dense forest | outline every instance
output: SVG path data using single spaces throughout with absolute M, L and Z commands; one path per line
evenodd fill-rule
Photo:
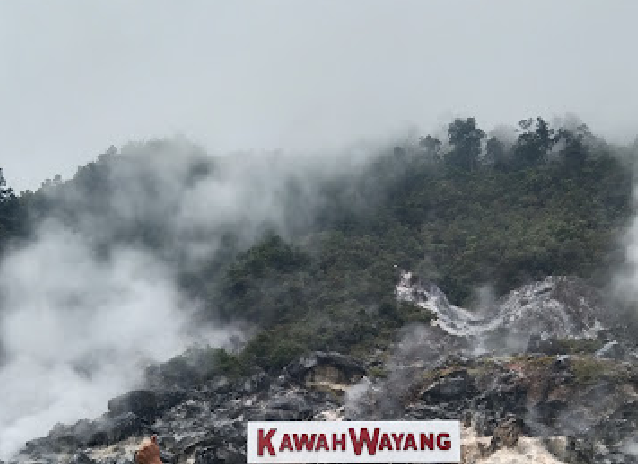
M 541 118 L 520 120 L 515 138 L 511 140 L 486 135 L 473 118 L 453 120 L 444 138 L 427 135 L 415 143 L 386 150 L 371 158 L 362 169 L 317 182 L 316 193 L 324 200 L 313 206 L 311 225 L 289 229 L 287 234 L 265 224 L 251 240 L 239 240 L 233 227 L 217 231 L 214 240 L 222 245 L 192 264 L 174 249 L 175 235 L 170 233 L 164 220 L 173 207 L 156 184 L 143 182 L 125 194 L 155 195 L 167 206 L 115 228 L 95 241 L 96 253 L 108 255 L 108 249 L 118 243 L 134 243 L 172 263 L 182 292 L 203 303 L 202 318 L 231 323 L 245 321 L 258 329 L 240 352 L 212 351 L 213 362 L 201 361 L 202 376 L 218 370 L 237 374 L 255 365 L 268 369 L 281 367 L 300 354 L 316 348 L 354 353 L 367 352 L 390 342 L 398 328 L 412 321 L 427 320 L 428 316 L 405 304 L 396 304 L 393 293 L 398 269 L 411 269 L 440 286 L 454 303 L 472 307 L 478 287 L 489 285 L 499 297 L 516 286 L 550 275 L 576 275 L 605 286 L 610 271 L 622 263 L 624 251 L 620 239 L 632 215 L 633 162 L 630 149 L 617 148 L 592 135 L 585 124 L 554 128 Z M 81 211 L 90 210 L 103 221 L 120 221 L 112 203 L 115 186 L 107 180 L 111 169 L 125 161 L 113 148 L 94 162 L 80 168 L 74 179 L 64 182 L 59 178 L 45 182 L 39 190 L 16 195 L 3 181 L 0 185 L 0 253 L 30 237 L 43 218 L 54 216 L 71 225 L 81 223 Z M 172 174 L 187 184 L 215 172 L 218 161 L 198 153 L 184 172 Z M 298 186 L 292 181 L 281 188 L 292 199 Z M 175 358 L 169 365 L 178 369 L 186 358 Z M 199 242 L 214 238 L 199 235 Z

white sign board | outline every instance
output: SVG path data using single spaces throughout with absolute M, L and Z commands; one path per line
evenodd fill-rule
M 291 421 L 249 422 L 247 433 L 247 462 L 253 464 L 284 463 L 460 463 L 460 421 L 438 420 L 431 421 Z

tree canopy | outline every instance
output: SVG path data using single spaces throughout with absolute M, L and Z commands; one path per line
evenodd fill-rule
M 204 302 L 205 312 L 213 319 L 250 323 L 260 328 L 244 350 L 234 358 L 225 357 L 222 365 L 280 367 L 297 355 L 311 349 L 334 349 L 346 352 L 368 351 L 391 341 L 397 328 L 410 321 L 427 320 L 430 316 L 405 305 L 397 305 L 393 293 L 398 268 L 408 268 L 437 283 L 455 304 L 471 305 L 476 287 L 490 284 L 499 296 L 519 285 L 549 275 L 574 275 L 605 283 L 607 273 L 622 260 L 623 248 L 618 238 L 632 217 L 632 161 L 615 155 L 617 150 L 593 136 L 585 125 L 553 128 L 540 117 L 520 120 L 515 141 L 504 140 L 479 128 L 474 118 L 456 119 L 449 124 L 446 144 L 432 134 L 424 136 L 413 146 L 402 146 L 373 158 L 358 173 L 320 182 L 315 191 L 323 199 L 315 206 L 313 225 L 284 237 L 268 229 L 251 244 L 241 244 L 233 230 L 225 230 L 216 253 L 203 257 L 199 268 L 181 269 L 179 261 L 171 261 L 183 291 Z M 75 178 L 64 183 L 59 179 L 37 192 L 16 196 L 0 175 L 0 246 L 30 232 L 26 217 L 39 218 L 53 213 L 73 223 L 82 207 L 98 212 L 104 221 L 116 220 L 107 201 L 120 186 L 109 183 L 110 167 L 123 161 L 112 148 L 99 161 L 80 168 Z M 158 227 L 157 217 L 170 217 L 174 204 L 150 181 L 127 192 L 149 192 L 163 204 L 108 239 L 141 245 L 163 257 L 170 244 L 169 231 Z M 179 181 L 192 182 L 215 171 L 214 163 L 199 158 Z M 59 189 L 65 195 L 43 195 L 46 188 Z

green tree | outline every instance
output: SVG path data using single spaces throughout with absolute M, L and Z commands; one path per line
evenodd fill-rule
M 497 168 L 502 168 L 508 165 L 508 159 L 506 150 L 504 144 L 498 138 L 494 137 L 490 137 L 486 143 L 486 159 L 487 163 Z
M 0 253 L 4 250 L 6 244 L 10 239 L 19 235 L 25 232 L 26 222 L 26 214 L 25 209 L 19 199 L 15 194 L 12 188 L 8 187 L 1 167 L 0 170 Z
M 3 172 L 3 168 L 0 168 L 0 202 L 8 201 L 15 196 L 12 189 L 7 186 L 6 180 Z
M 428 135 L 425 137 L 420 137 L 419 145 L 425 150 L 425 155 L 432 160 L 436 162 L 440 161 L 441 141 L 437 138 Z
M 460 168 L 466 171 L 473 171 L 478 167 L 481 150 L 481 141 L 485 136 L 485 132 L 476 126 L 475 118 L 469 118 L 465 119 L 457 119 L 448 125 L 448 135 L 450 144 L 452 148 L 446 156 L 446 160 L 448 165 Z
M 548 153 L 556 142 L 554 135 L 555 131 L 551 129 L 546 121 L 537 116 L 534 128 L 534 121 L 530 119 L 519 121 L 519 128 L 524 131 L 518 136 L 516 144 L 514 148 L 515 160 L 519 165 L 524 167 L 537 165 L 546 161 Z
M 575 168 L 582 167 L 589 154 L 588 141 L 593 137 L 586 124 L 581 124 L 574 130 L 570 130 L 563 128 L 559 129 L 556 139 L 562 146 L 559 153 L 566 166 Z

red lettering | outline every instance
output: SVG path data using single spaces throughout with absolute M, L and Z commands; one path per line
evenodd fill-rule
M 315 451 L 319 451 L 322 447 L 327 451 L 329 451 L 326 435 L 322 433 L 323 434 L 319 434 Z
M 413 450 L 417 450 L 417 448 L 414 435 L 411 433 L 409 433 L 406 438 L 406 441 L 403 449 L 407 451 L 408 447 L 412 447 Z
M 437 436 L 437 445 L 440 450 L 448 450 L 451 448 L 451 444 L 450 440 L 445 440 L 442 442 L 441 438 L 449 438 L 449 434 L 445 433 L 442 433 Z
M 341 446 L 341 451 L 346 451 L 346 435 L 344 434 L 341 435 L 341 439 L 338 439 L 336 434 L 333 434 L 332 441 L 332 449 L 336 451 L 337 450 L 337 446 Z
M 286 449 L 289 449 L 290 451 L 294 451 L 289 434 L 284 434 L 282 438 L 281 444 L 279 450 L 280 453 Z
M 394 440 L 396 449 L 399 450 L 401 449 L 401 442 L 403 438 L 404 434 L 402 433 L 398 435 L 394 433 L 393 432 L 392 436 Z
M 268 452 L 271 456 L 275 456 L 275 452 L 273 446 L 271 442 L 272 438 L 276 431 L 276 428 L 271 428 L 269 432 L 264 436 L 264 429 L 258 429 L 258 455 L 263 457 L 264 448 L 268 448 Z
M 357 439 L 354 428 L 349 428 L 349 434 L 353 444 L 355 455 L 361 455 L 362 449 L 364 441 L 367 447 L 369 455 L 374 455 L 376 454 L 378 439 L 379 432 L 379 428 L 375 428 L 372 438 L 370 438 L 367 428 L 362 428 L 361 430 L 360 439 Z
M 390 439 L 387 433 L 384 433 L 381 438 L 380 444 L 379 446 L 379 450 L 387 449 L 391 451 L 392 450 L 393 450 Z
M 300 439 L 297 434 L 293 434 L 295 445 L 297 451 L 302 451 L 304 446 L 308 451 L 313 451 L 314 443 L 316 438 L 316 434 L 312 434 L 310 441 L 307 434 L 302 434 Z
M 428 435 L 421 433 L 420 437 L 421 441 L 420 440 L 421 445 L 420 447 L 422 451 L 424 451 L 426 445 L 431 450 L 435 449 L 434 448 L 434 437 L 432 433 Z

